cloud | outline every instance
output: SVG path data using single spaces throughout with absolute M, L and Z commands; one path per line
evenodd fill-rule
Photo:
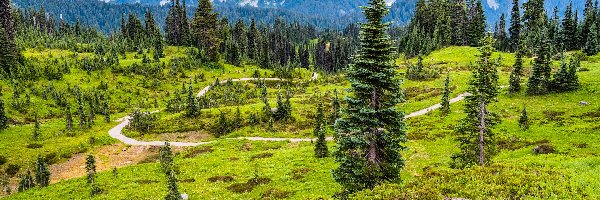
M 499 3 L 495 0 L 487 0 L 487 3 L 489 7 L 495 10 L 497 10 L 499 7 Z

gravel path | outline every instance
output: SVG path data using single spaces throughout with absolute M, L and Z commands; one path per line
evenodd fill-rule
M 108 131 L 109 135 L 114 138 L 128 145 L 139 146 L 163 146 L 166 141 L 153 141 L 149 142 L 136 140 L 128 137 L 122 134 L 122 130 L 129 125 L 131 117 L 127 116 L 116 121 L 121 121 L 121 123 Z M 234 140 L 266 141 L 279 141 L 302 142 L 307 142 L 315 140 L 314 138 L 274 138 L 252 137 L 241 137 L 237 138 L 228 138 Z M 442 104 L 436 104 L 428 108 L 411 113 L 405 116 L 406 119 L 419 116 L 424 115 L 440 108 Z M 169 142 L 170 146 L 185 147 L 190 147 L 203 145 L 213 143 L 211 142 L 200 142 L 196 143 L 176 142 Z M 450 100 L 450 103 L 455 103 L 460 101 L 472 94 L 464 93 Z M 259 80 L 259 78 L 242 78 L 238 79 L 231 79 L 230 81 L 236 82 L 245 81 L 252 81 Z M 212 85 L 206 87 L 198 93 L 198 97 L 204 96 L 212 87 Z M 284 79 L 274 78 L 260 78 L 260 80 L 271 81 L 281 81 Z M 313 73 L 311 80 L 316 80 L 318 77 L 318 73 Z M 226 80 L 219 82 L 222 84 L 226 83 L 230 80 Z M 333 137 L 329 137 L 325 140 L 332 141 Z M 152 113 L 158 112 L 157 110 Z

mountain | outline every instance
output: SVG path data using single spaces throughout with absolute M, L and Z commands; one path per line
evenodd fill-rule
M 242 19 L 248 21 L 253 18 L 266 23 L 272 22 L 276 18 L 283 18 L 288 21 L 296 21 L 307 24 L 311 24 L 318 28 L 343 28 L 349 24 L 364 20 L 360 7 L 367 4 L 368 0 L 231 0 L 213 0 L 216 11 L 231 21 Z M 119 26 L 121 14 L 134 13 L 141 17 L 147 9 L 152 11 L 160 26 L 164 28 L 164 20 L 170 4 L 171 0 L 12 0 L 18 7 L 39 9 L 42 5 L 48 14 L 58 18 L 62 16 L 66 21 L 73 22 L 78 19 L 89 25 L 96 26 L 105 32 L 110 32 Z M 414 12 L 414 8 L 418 0 L 385 0 L 391 7 L 389 15 L 386 20 L 400 26 L 408 23 Z M 494 23 L 498 21 L 502 13 L 506 13 L 508 21 L 513 0 L 483 0 L 489 27 L 493 27 Z M 551 12 L 555 6 L 559 6 L 559 14 L 563 14 L 566 7 L 563 0 L 545 0 L 546 8 Z M 188 7 L 188 12 L 190 19 L 199 0 L 186 0 Z M 581 18 L 585 0 L 573 0 L 574 7 L 578 10 Z

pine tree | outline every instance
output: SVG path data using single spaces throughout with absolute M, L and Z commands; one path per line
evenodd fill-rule
M 1 131 L 8 128 L 8 118 L 6 113 L 5 110 L 4 102 L 2 98 L 0 98 L 0 131 Z
M 469 41 L 469 46 L 479 46 L 479 43 L 485 35 L 486 21 L 481 0 L 473 0 L 469 6 L 469 21 L 467 29 L 467 33 Z
M 317 106 L 317 112 L 315 118 L 315 127 L 313 133 L 317 138 L 317 140 L 315 144 L 315 157 L 319 158 L 323 158 L 328 156 L 328 149 L 325 136 L 325 123 L 324 119 L 323 106 L 322 102 L 319 102 Z
M 166 142 L 165 141 L 165 145 L 160 148 L 159 151 L 159 158 L 161 165 L 161 170 L 166 174 L 173 170 L 173 159 L 174 159 L 171 147 L 170 148 L 170 143 Z
M 96 172 L 96 164 L 95 157 L 92 155 L 87 155 L 86 160 L 86 165 L 87 183 L 90 184 L 94 184 L 95 180 Z
M 572 1 L 567 7 L 564 16 L 562 24 L 562 28 L 561 37 L 563 40 L 563 44 L 565 49 L 569 51 L 571 50 L 575 50 L 577 47 L 577 22 L 575 21 L 572 9 Z
M 202 50 L 208 61 L 213 62 L 218 61 L 219 57 L 219 47 L 221 42 L 217 36 L 217 31 L 218 23 L 217 14 L 213 12 L 212 4 L 210 0 L 200 0 L 197 8 L 194 14 L 194 18 L 192 20 L 192 31 L 193 43 L 198 49 Z
M 33 114 L 35 115 L 34 120 L 34 127 L 32 135 L 33 140 L 38 140 L 40 137 L 40 125 L 38 117 L 38 114 L 37 113 Z
M 600 42 L 598 38 L 598 30 L 597 23 L 593 23 L 590 28 L 590 30 L 588 34 L 587 35 L 587 41 L 585 41 L 584 51 L 588 56 L 592 56 L 597 54 L 600 50 Z
M 507 38 L 506 27 L 505 15 L 503 14 L 502 14 L 499 21 L 496 36 L 497 43 L 496 46 L 497 48 L 502 51 L 506 51 L 510 50 L 508 36 Z
M 46 187 L 49 185 L 50 179 L 51 174 L 48 168 L 46 161 L 42 156 L 38 156 L 36 163 L 35 174 L 35 179 L 37 184 L 41 187 Z
M 529 121 L 526 108 L 525 106 L 522 111 L 521 115 L 519 119 L 519 127 L 524 130 L 528 130 L 529 128 Z
M 580 85 L 579 80 L 577 73 L 578 69 L 579 69 L 581 64 L 579 59 L 575 57 L 576 58 L 572 58 L 569 65 L 568 78 L 568 88 L 565 90 L 569 91 L 576 90 L 578 89 Z
M 73 129 L 73 122 L 72 113 L 71 113 L 69 104 L 67 104 L 65 108 L 66 125 L 66 130 L 68 131 L 72 131 Z
M 247 33 L 247 54 L 249 59 L 254 61 L 258 55 L 257 55 L 259 47 L 259 32 L 256 26 L 256 23 L 254 18 L 252 18 L 251 21 L 249 29 Z
M 12 71 L 15 71 L 18 64 L 17 59 L 17 55 L 14 53 L 18 51 L 16 51 L 16 47 L 14 43 L 14 40 L 11 40 L 9 35 L 8 34 L 4 29 L 5 28 L 0 27 L 0 75 L 4 74 L 6 75 L 10 75 Z M 4 0 L 0 0 L 0 10 L 2 5 Z M 2 15 L 1 13 L 0 16 Z
M 524 28 L 520 31 L 522 31 L 522 38 L 525 42 L 525 46 L 532 48 L 536 48 L 543 44 L 542 41 L 538 40 L 538 36 L 542 30 L 546 25 L 547 18 L 545 13 L 544 6 L 544 0 L 529 0 L 523 4 L 524 12 L 522 18 L 524 24 Z
M 19 182 L 19 184 L 17 190 L 19 192 L 23 192 L 31 188 L 35 187 L 35 184 L 30 170 L 26 170 L 28 171 L 26 173 L 21 175 Z
M 539 43 L 542 44 L 537 48 L 535 53 L 537 57 L 535 58 L 531 76 L 529 78 L 527 85 L 527 93 L 531 95 L 538 95 L 545 94 L 548 92 L 551 75 L 551 65 L 550 57 L 548 41 L 547 36 L 545 29 L 537 35 L 537 41 L 544 41 Z
M 448 72 L 445 80 L 444 87 L 444 91 L 442 96 L 441 109 L 440 109 L 443 114 L 446 115 L 450 113 L 451 112 L 450 105 L 450 92 L 451 94 L 450 85 L 450 73 Z
M 390 37 L 385 33 L 390 25 L 381 21 L 389 12 L 384 0 L 370 0 L 369 5 L 363 8 L 368 22 L 362 24 L 360 39 L 360 48 L 352 63 L 346 68 L 346 76 L 353 86 L 350 90 L 352 94 L 346 98 L 347 108 L 341 118 L 337 120 L 335 127 L 336 132 L 337 148 L 334 154 L 339 167 L 333 170 L 334 179 L 343 186 L 346 193 L 353 193 L 368 188 L 372 188 L 384 182 L 395 182 L 399 180 L 400 171 L 404 166 L 404 161 L 400 152 L 406 148 L 401 144 L 407 141 L 403 114 L 396 109 L 396 104 L 402 101 L 402 94 L 393 56 L 395 52 Z
M 91 196 L 94 196 L 102 191 L 100 189 L 98 186 L 98 185 L 95 180 L 96 176 L 96 164 L 95 157 L 92 155 L 88 155 L 86 158 L 86 164 L 87 182 L 89 186 L 90 184 L 90 192 Z
M 110 123 L 110 109 L 108 104 L 108 100 L 105 99 L 103 102 L 103 111 L 105 122 L 106 123 Z
M 160 152 L 159 153 L 160 157 L 161 169 L 165 174 L 167 178 L 167 186 L 169 191 L 165 198 L 167 200 L 178 200 L 182 198 L 178 190 L 177 181 L 174 164 L 174 157 L 169 143 L 166 141 L 164 146 L 160 148 Z
M 522 68 L 523 70 L 523 53 L 521 49 L 521 47 L 517 47 L 516 53 L 515 58 L 516 56 L 516 60 L 513 66 L 509 80 L 509 93 L 512 94 L 517 93 L 521 91 L 521 78 L 523 75 Z
M 6 32 L 8 40 L 12 41 L 13 39 L 14 41 L 15 34 L 14 36 L 15 30 L 15 23 L 14 19 L 12 15 L 11 1 L 9 0 L 0 0 L 0 28 L 4 30 Z
M 568 90 L 569 78 L 569 73 L 568 66 L 564 58 L 563 58 L 560 69 L 553 75 L 553 78 L 550 90 L 556 92 L 561 92 L 566 91 Z
M 186 115 L 189 117 L 193 117 L 197 116 L 199 112 L 198 107 L 196 102 L 196 98 L 194 97 L 194 93 L 191 85 L 190 85 L 188 90 L 187 105 L 187 110 Z
M 94 123 L 95 118 L 94 107 L 92 103 L 91 102 L 88 110 L 88 122 L 87 124 L 88 128 L 91 128 Z
M 510 37 L 510 43 L 511 51 L 516 51 L 519 44 L 521 32 L 521 17 L 519 5 L 519 0 L 513 0 L 513 5 L 511 13 L 511 24 L 509 29 Z
M 497 115 L 487 109 L 496 98 L 498 94 L 498 76 L 497 72 L 498 62 L 492 59 L 491 56 L 494 51 L 492 46 L 494 42 L 491 36 L 488 35 L 482 42 L 484 46 L 480 48 L 481 55 L 478 55 L 477 63 L 474 69 L 472 78 L 469 82 L 468 92 L 473 94 L 465 98 L 465 104 L 464 112 L 468 115 L 460 121 L 455 131 L 457 135 L 456 139 L 460 144 L 460 152 L 452 155 L 453 162 L 452 167 L 460 168 L 467 167 L 477 164 L 482 166 L 490 162 L 490 158 L 494 156 L 496 152 L 496 138 L 492 131 L 494 126 L 498 123 Z
M 586 44 L 587 46 L 586 42 L 593 38 L 588 38 L 591 37 L 598 37 L 597 34 L 597 29 L 595 33 L 591 30 L 593 24 L 597 24 L 595 20 L 600 20 L 600 19 L 596 19 L 596 13 L 597 11 L 592 0 L 586 0 L 584 12 L 584 20 L 581 32 L 581 36 L 580 38 L 585 46 Z M 596 36 L 591 36 L 590 33 L 596 34 Z

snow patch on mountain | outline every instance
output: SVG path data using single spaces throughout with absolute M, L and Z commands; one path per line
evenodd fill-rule
M 163 6 L 170 2 L 170 0 L 161 0 L 160 3 L 161 6 Z
M 241 1 L 240 1 L 239 5 L 242 6 L 247 6 L 258 7 L 258 0 L 243 0 Z

